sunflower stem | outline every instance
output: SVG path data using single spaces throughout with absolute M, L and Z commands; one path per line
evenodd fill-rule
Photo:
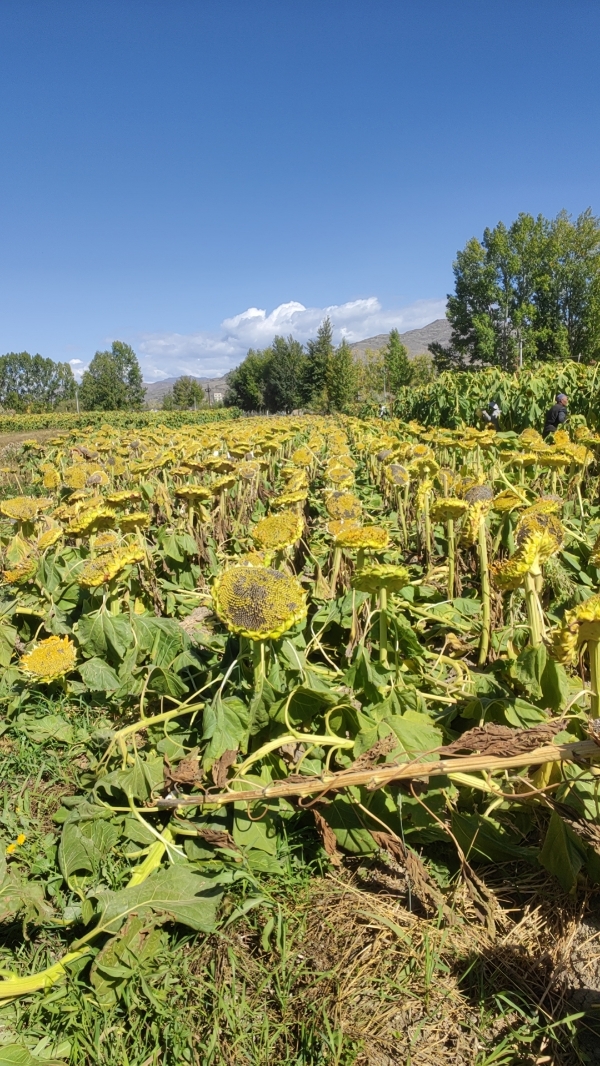
M 388 660 L 387 641 L 387 590 L 385 586 L 382 586 L 379 591 L 379 657 L 380 661 L 383 665 L 387 665 Z
M 543 626 L 542 625 L 541 610 L 535 584 L 534 576 L 529 571 L 525 578 L 525 589 L 526 605 L 530 634 L 530 639 L 532 647 L 539 647 L 542 643 Z
M 253 667 L 254 683 L 254 698 L 259 698 L 263 690 L 265 675 L 265 641 L 252 641 L 252 648 Z
M 590 670 L 591 692 L 591 699 L 590 714 L 593 719 L 600 717 L 600 693 L 599 689 L 600 683 L 600 641 L 588 641 L 588 651 Z
M 454 597 L 455 581 L 455 540 L 454 519 L 450 518 L 447 521 L 447 551 L 448 573 L 448 597 L 451 601 Z
M 480 642 L 478 664 L 482 665 L 486 662 L 489 650 L 491 621 L 490 588 L 487 544 L 487 532 L 485 518 L 481 517 L 479 522 L 478 537 L 478 548 L 482 603 L 482 628 Z
M 336 546 L 334 550 L 334 554 L 330 579 L 330 588 L 332 597 L 335 597 L 337 582 L 342 556 L 342 549 L 340 546 Z

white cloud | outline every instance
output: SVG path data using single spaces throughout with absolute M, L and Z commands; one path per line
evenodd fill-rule
M 303 343 L 313 336 L 327 314 L 332 322 L 336 343 L 345 337 L 350 343 L 398 328 L 401 332 L 421 327 L 445 314 L 446 301 L 439 299 L 421 300 L 409 306 L 396 310 L 384 310 L 376 296 L 322 308 L 308 308 L 296 301 L 281 304 L 270 312 L 253 307 L 222 322 L 219 331 L 187 334 L 171 333 L 146 333 L 137 338 L 137 349 L 145 381 L 155 381 L 182 374 L 211 377 L 226 373 L 241 361 L 250 347 L 261 348 L 268 346 L 276 335 L 292 335 Z

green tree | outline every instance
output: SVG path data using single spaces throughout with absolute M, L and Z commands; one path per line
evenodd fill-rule
M 228 375 L 228 387 L 224 402 L 226 406 L 235 406 L 246 412 L 259 411 L 264 411 L 266 407 L 266 396 L 267 380 L 273 354 L 271 348 L 261 350 L 250 349 L 244 361 Z
M 417 387 L 429 384 L 435 379 L 435 370 L 432 357 L 430 354 L 423 353 L 415 356 L 411 362 L 411 374 L 410 385 Z
M 352 352 L 345 339 L 334 350 L 328 359 L 325 382 L 328 412 L 348 412 L 352 403 L 356 401 L 359 379 L 358 368 Z
M 412 372 L 407 350 L 400 340 L 400 335 L 398 329 L 391 329 L 389 336 L 389 340 L 383 351 L 385 371 L 385 391 L 389 391 L 395 395 L 401 387 L 410 383 Z
M 265 400 L 268 410 L 272 412 L 282 411 L 288 413 L 302 405 L 304 393 L 305 370 L 307 359 L 302 344 L 290 336 L 286 339 L 280 336 L 275 336 L 271 349 L 271 356 L 265 386 Z
M 29 411 L 34 413 L 54 409 L 59 405 L 63 406 L 74 398 L 76 385 L 72 370 L 68 363 L 57 363 L 38 354 L 32 356 L 27 352 L 9 353 L 0 357 L 0 407 L 20 412 Z
M 197 379 L 191 376 L 180 376 L 173 384 L 172 389 L 167 392 L 163 398 L 162 405 L 163 409 L 180 410 L 187 410 L 200 408 L 206 404 L 206 395 L 204 389 Z
M 481 242 L 473 237 L 458 254 L 454 264 L 455 290 L 448 298 L 447 316 L 452 327 L 451 343 L 446 346 L 431 344 L 430 349 L 437 371 L 494 365 L 509 371 L 534 362 L 570 359 L 589 362 L 597 359 L 600 353 L 600 221 L 587 210 L 574 221 L 563 211 L 553 220 L 521 213 L 509 228 L 500 222 L 494 229 L 486 229 Z
M 132 348 L 123 342 L 114 341 L 110 351 L 97 352 L 83 376 L 80 391 L 80 403 L 84 410 L 118 410 L 123 409 L 138 410 L 143 407 L 145 392 L 138 360 Z
M 304 404 L 315 409 L 325 409 L 327 405 L 327 384 L 329 364 L 334 354 L 333 331 L 330 319 L 326 317 L 321 324 L 318 330 L 316 339 L 312 339 L 307 342 L 307 356 L 304 368 L 302 387 L 302 399 Z

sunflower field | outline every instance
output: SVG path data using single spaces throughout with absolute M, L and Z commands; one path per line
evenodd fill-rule
M 0 1020 L 13 1036 L 26 1017 L 49 1018 L 75 981 L 85 1010 L 103 1011 L 128 1000 L 133 984 L 151 1003 L 168 929 L 211 936 L 259 914 L 261 949 L 283 951 L 278 893 L 264 890 L 296 862 L 290 842 L 299 825 L 322 870 L 341 871 L 374 861 L 403 876 L 409 908 L 452 926 L 454 902 L 460 897 L 489 937 L 499 916 L 486 876 L 491 869 L 543 871 L 564 894 L 600 883 L 600 593 L 600 436 L 581 423 L 544 442 L 540 434 L 427 428 L 416 422 L 288 416 L 126 429 L 108 425 L 23 444 L 19 462 L 1 471 L 0 744 L 4 798 L 0 863 L 0 920 L 10 932 L 0 950 Z M 34 745 L 48 753 L 34 783 L 45 792 L 51 815 L 11 787 L 11 771 Z M 146 1062 L 233 1062 L 208 1040 L 202 1055 L 179 1051 Z M 71 1036 L 70 1062 L 110 1061 L 94 1057 Z M 56 786 L 57 751 L 69 763 L 68 785 Z

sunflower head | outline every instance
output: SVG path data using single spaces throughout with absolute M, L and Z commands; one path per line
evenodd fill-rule
M 360 518 L 362 511 L 362 504 L 359 498 L 351 493 L 347 492 L 333 492 L 328 497 L 326 503 L 327 511 L 331 518 L 341 520 L 356 519 Z
M 549 554 L 554 554 L 561 549 L 564 538 L 564 529 L 559 519 L 552 511 L 536 510 L 532 508 L 522 514 L 515 532 L 515 542 L 519 547 L 535 533 L 544 532 L 555 541 L 557 547 Z
M 353 519 L 333 519 L 326 524 L 326 530 L 331 536 L 336 537 L 343 531 L 351 528 L 355 529 L 361 526 L 360 520 L 352 518 Z
M 466 490 L 464 494 L 464 498 L 469 505 L 473 505 L 477 503 L 486 503 L 490 506 L 494 496 L 493 491 L 488 485 L 482 484 L 480 485 L 476 485 Z
M 113 527 L 116 520 L 116 515 L 114 510 L 104 505 L 100 505 L 82 511 L 72 519 L 67 528 L 68 534 L 74 536 L 87 536 L 99 530 Z
M 384 551 L 388 546 L 390 538 L 387 529 L 372 525 L 374 526 L 360 526 L 353 528 L 345 528 L 334 538 L 337 546 L 355 550 L 362 549 L 377 551 Z
M 600 595 L 596 594 L 566 613 L 562 624 L 553 632 L 552 647 L 553 655 L 559 661 L 565 663 L 571 663 L 575 661 L 577 651 L 583 644 L 600 641 Z
M 494 564 L 491 569 L 493 581 L 500 591 L 510 591 L 524 584 L 527 573 L 537 576 L 541 574 L 543 562 L 559 551 L 562 543 L 562 527 L 559 522 L 557 527 L 529 526 L 526 535 L 524 530 L 517 550 L 513 556 L 505 562 Z
M 22 584 L 34 576 L 37 568 L 37 560 L 32 555 L 26 555 L 16 562 L 14 566 L 8 569 L 2 571 L 4 581 L 8 584 Z
M 454 497 L 446 497 L 436 500 L 433 504 L 430 511 L 432 519 L 437 522 L 451 520 L 455 520 L 463 516 L 468 510 L 468 503 L 464 500 Z
M 236 565 L 224 571 L 215 581 L 213 588 L 213 600 L 215 611 L 230 632 L 258 641 L 269 639 L 277 639 L 305 617 L 307 610 L 305 594 L 297 580 L 279 571 L 263 566 Z
M 119 528 L 123 533 L 129 533 L 134 532 L 139 529 L 143 529 L 148 527 L 150 522 L 150 518 L 148 514 L 144 512 L 132 512 L 121 517 L 118 522 Z
M 283 509 L 305 502 L 309 491 L 305 488 L 300 488 L 294 491 L 288 491 L 271 500 L 271 507 L 276 510 Z
M 352 586 L 359 591 L 375 594 L 383 587 L 390 593 L 394 593 L 405 587 L 410 580 L 408 571 L 404 567 L 392 564 L 385 564 L 373 563 L 362 567 L 354 573 L 352 580 Z
M 128 545 L 113 552 L 108 552 L 86 562 L 84 566 L 79 573 L 77 578 L 79 585 L 83 587 L 94 588 L 111 581 L 128 565 L 144 560 L 144 550 L 137 545 Z
M 505 489 L 495 496 L 493 502 L 492 507 L 494 511 L 502 513 L 511 512 L 523 506 L 523 499 L 519 496 L 517 492 L 511 489 Z
M 293 545 L 301 537 L 303 530 L 303 519 L 295 513 L 290 511 L 283 511 L 261 519 L 257 524 L 252 534 L 255 545 L 260 549 L 274 551 L 281 551 Z
M 98 553 L 102 553 L 113 550 L 117 545 L 119 541 L 117 534 L 111 531 L 102 531 L 96 537 L 94 543 L 94 550 Z
M 48 464 L 46 464 L 42 472 L 43 476 L 42 483 L 44 488 L 50 490 L 54 490 L 60 485 L 60 475 L 57 469 Z
M 238 463 L 236 468 L 238 476 L 247 481 L 253 481 L 260 475 L 260 465 L 257 461 L 248 460 Z
M 202 485 L 192 484 L 185 484 L 175 489 L 174 495 L 179 499 L 183 499 L 190 505 L 203 502 L 211 498 L 213 494 L 210 489 Z M 230 480 L 229 476 L 225 480 Z
M 0 504 L 0 512 L 5 516 L 15 521 L 27 523 L 34 521 L 37 516 L 40 509 L 44 506 L 48 506 L 50 501 L 37 499 L 32 497 L 19 496 L 4 500 Z
M 84 463 L 79 463 L 66 468 L 63 475 L 63 482 L 67 488 L 74 489 L 82 489 L 86 486 L 88 474 L 88 469 Z
M 112 507 L 118 508 L 133 503 L 141 501 L 141 494 L 139 491 L 131 489 L 124 489 L 107 494 L 106 499 L 107 503 Z
M 19 665 L 20 669 L 26 676 L 39 683 L 49 683 L 64 676 L 75 668 L 76 662 L 76 653 L 74 645 L 68 636 L 52 636 L 40 642 L 29 652 L 22 656 Z
M 409 483 L 410 477 L 408 471 L 405 466 L 397 462 L 393 462 L 385 467 L 385 476 L 387 481 L 392 485 L 399 487 L 404 487 Z
M 38 538 L 36 546 L 39 551 L 44 551 L 58 542 L 64 534 L 62 527 L 58 525 L 51 527 L 43 532 Z

